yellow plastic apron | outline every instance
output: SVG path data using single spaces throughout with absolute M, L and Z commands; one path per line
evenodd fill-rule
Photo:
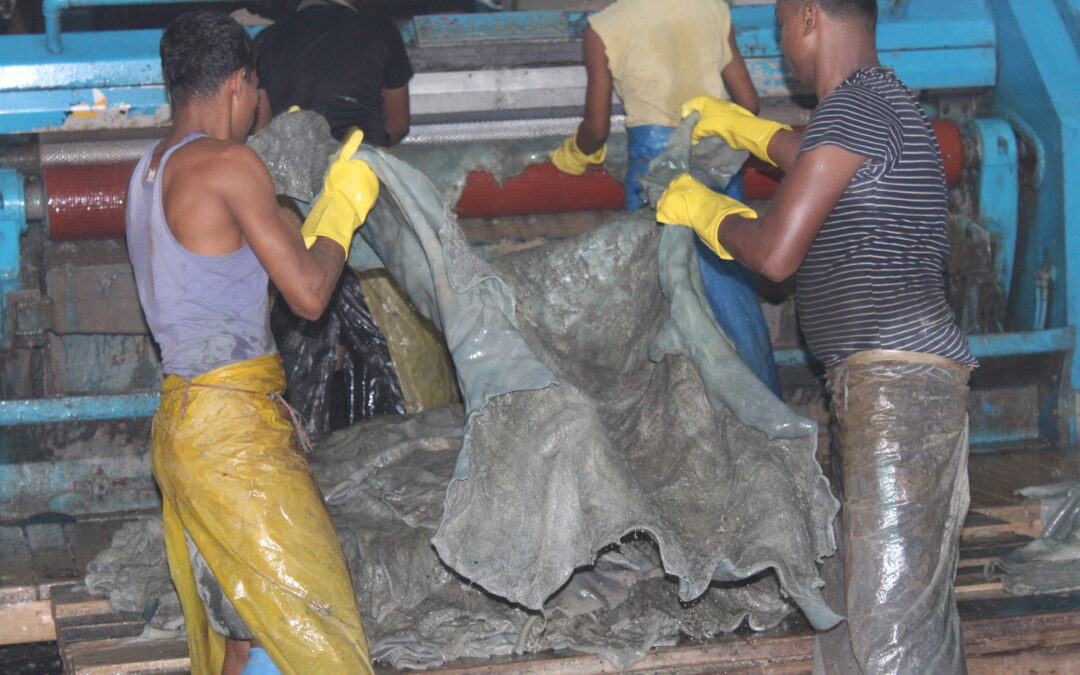
M 283 406 L 270 396 L 284 392 L 285 380 L 279 357 L 274 354 L 228 365 L 188 380 L 171 374 L 162 385 L 161 403 L 153 424 L 152 468 L 163 497 L 164 532 L 171 576 L 178 591 L 186 623 L 193 674 L 218 675 L 223 662 L 225 638 L 209 628 L 205 608 L 198 594 L 185 540 L 185 528 L 252 635 L 261 643 L 283 674 L 369 674 L 373 672 L 358 607 L 341 546 L 305 458 L 296 448 L 293 427 Z

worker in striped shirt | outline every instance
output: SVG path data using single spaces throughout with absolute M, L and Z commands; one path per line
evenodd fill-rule
M 819 102 L 804 133 L 759 118 L 729 102 L 702 97 L 685 104 L 682 114 L 701 113 L 693 139 L 716 134 L 787 172 L 769 209 L 762 215 L 684 175 L 671 184 L 656 207 L 659 222 L 691 226 L 720 257 L 731 257 L 777 282 L 796 274 L 799 322 L 811 351 L 826 367 L 837 441 L 835 484 L 841 496 L 843 576 L 831 581 L 828 562 L 823 571 L 828 587 L 843 589 L 847 623 L 819 637 L 818 670 L 833 673 L 962 673 L 966 671 L 953 586 L 961 527 L 968 507 L 966 402 L 969 373 L 977 365 L 945 299 L 944 260 L 948 250 L 946 189 L 939 145 L 916 98 L 891 69 L 880 66 L 875 43 L 876 0 L 777 0 L 776 13 L 784 56 L 792 75 L 815 89 Z

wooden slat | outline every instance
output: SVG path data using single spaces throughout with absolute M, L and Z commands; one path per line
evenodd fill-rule
M 1017 536 L 1036 538 L 1042 533 L 1042 524 L 1038 514 L 1038 509 L 1027 504 L 1008 507 L 974 509 L 969 512 L 961 536 L 961 545 L 1005 539 Z
M 134 642 L 128 639 L 113 639 L 99 642 L 75 644 L 70 647 L 65 655 L 65 674 L 70 675 L 104 675 L 188 673 L 190 669 L 186 640 L 165 640 Z
M 128 615 L 118 615 L 105 619 L 105 623 L 100 621 L 91 625 L 75 626 L 66 627 L 61 629 L 64 644 L 68 646 L 88 642 L 97 642 L 119 638 L 131 638 L 139 636 L 143 631 L 145 625 L 141 617 Z
M 80 586 L 65 588 L 58 588 L 53 591 L 52 604 L 55 620 L 58 626 L 62 627 L 72 625 L 86 625 L 86 617 L 95 617 L 106 616 L 112 613 L 106 598 L 90 595 Z
M 35 580 L 29 544 L 25 531 L 22 527 L 14 526 L 1 526 L 0 531 L 0 587 L 26 587 L 35 585 Z
M 0 606 L 0 645 L 17 644 L 52 641 L 57 638 L 49 601 L 45 600 L 36 601 Z

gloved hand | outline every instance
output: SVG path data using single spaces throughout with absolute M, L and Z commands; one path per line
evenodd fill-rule
M 379 181 L 367 163 L 362 160 L 352 158 L 362 142 L 363 132 L 356 130 L 349 135 L 327 172 L 321 194 L 312 207 L 300 230 L 309 249 L 318 237 L 327 237 L 339 243 L 348 253 L 354 232 L 363 224 L 379 193 Z
M 662 195 L 657 205 L 657 221 L 665 224 L 689 226 L 694 229 L 700 239 L 721 258 L 729 260 L 733 258 L 719 242 L 718 235 L 719 225 L 726 216 L 736 214 L 749 218 L 757 219 L 756 212 L 740 202 L 710 189 L 687 174 L 682 174 L 669 185 Z
M 721 136 L 732 148 L 749 151 L 759 158 L 772 164 L 776 164 L 768 155 L 767 149 L 769 142 L 774 134 L 782 129 L 791 130 L 789 125 L 759 118 L 748 110 L 732 102 L 705 96 L 699 96 L 685 103 L 680 109 L 683 119 L 696 111 L 700 113 L 700 119 L 693 129 L 692 142 L 697 143 L 701 138 L 709 136 Z
M 603 163 L 606 157 L 606 144 L 592 154 L 586 155 L 581 151 L 576 142 L 576 133 L 564 141 L 561 146 L 550 154 L 550 158 L 554 165 L 562 172 L 573 175 L 582 175 L 588 166 Z

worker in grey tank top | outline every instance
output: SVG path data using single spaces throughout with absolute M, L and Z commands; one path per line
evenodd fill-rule
M 815 671 L 833 673 L 962 673 L 967 671 L 953 587 L 961 527 L 968 507 L 966 399 L 968 374 L 977 365 L 944 297 L 946 195 L 940 148 L 918 101 L 891 70 L 879 65 L 875 41 L 876 0 L 778 0 L 775 11 L 784 55 L 792 75 L 815 90 L 820 101 L 803 133 L 757 117 L 729 102 L 702 97 L 685 104 L 683 113 L 700 112 L 693 138 L 715 135 L 787 171 L 775 200 L 761 217 L 742 203 L 713 192 L 686 174 L 673 181 L 656 207 L 659 222 L 690 226 L 719 256 L 730 257 L 776 281 L 797 274 L 796 302 L 802 331 L 812 352 L 826 367 L 836 429 L 833 481 L 842 498 L 839 554 L 823 566 L 826 599 L 846 610 L 846 622 L 818 637 Z
M 372 673 L 367 644 L 344 556 L 305 457 L 299 452 L 290 415 L 283 402 L 284 375 L 269 328 L 268 279 L 295 313 L 314 320 L 324 311 L 343 267 L 352 237 L 378 196 L 378 180 L 365 162 L 352 159 L 363 135 L 350 136 L 330 168 L 321 194 L 300 231 L 277 205 L 272 178 L 258 156 L 243 143 L 253 124 L 257 101 L 254 47 L 246 31 L 224 13 L 203 11 L 182 14 L 168 26 L 161 40 L 162 69 L 174 116 L 170 134 L 141 158 L 131 176 L 126 211 L 127 241 L 140 299 L 150 329 L 161 350 L 166 376 L 153 428 L 151 462 L 163 499 L 163 518 L 169 566 L 184 612 L 193 673 L 277 673 L 282 672 Z

